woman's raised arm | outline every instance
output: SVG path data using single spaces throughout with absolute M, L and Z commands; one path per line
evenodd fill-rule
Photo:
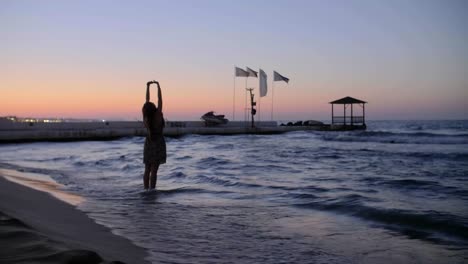
M 150 86 L 153 82 L 154 81 L 150 81 L 148 82 L 147 82 L 146 97 L 146 102 L 149 102 L 150 100 Z
M 159 82 L 156 82 L 156 83 L 158 87 L 158 109 L 161 113 L 162 111 L 163 102 L 162 99 L 162 94 Z

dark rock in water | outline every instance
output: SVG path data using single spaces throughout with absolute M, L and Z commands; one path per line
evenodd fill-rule
M 280 126 L 287 126 L 283 123 L 281 123 Z
M 319 126 L 324 125 L 323 122 L 312 120 L 306 120 L 308 121 L 304 121 L 303 124 L 305 126 Z
M 302 126 L 303 122 L 302 121 L 298 121 L 294 123 L 294 126 Z
M 292 122 L 288 122 L 287 125 L 288 126 L 293 126 L 293 123 Z

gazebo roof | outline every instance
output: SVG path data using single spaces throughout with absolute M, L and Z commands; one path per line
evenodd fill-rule
M 367 103 L 367 102 L 347 96 L 347 97 L 342 98 L 334 101 L 330 102 L 330 104 L 363 104 Z

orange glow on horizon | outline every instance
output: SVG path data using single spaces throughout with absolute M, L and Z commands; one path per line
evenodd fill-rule
M 44 75 L 41 82 L 25 81 L 8 77 L 1 85 L 0 116 L 14 115 L 20 117 L 81 118 L 94 119 L 141 120 L 141 108 L 144 102 L 146 87 L 146 82 L 132 78 L 125 80 L 112 80 L 105 77 L 88 80 L 64 81 L 64 76 L 47 82 Z M 456 108 L 460 112 L 466 111 L 462 103 L 456 100 L 442 103 L 432 97 L 395 94 L 388 92 L 382 98 L 382 94 L 373 92 L 373 87 L 345 87 L 340 90 L 328 85 L 318 83 L 314 85 L 276 83 L 274 89 L 274 120 L 301 119 L 311 119 L 320 120 L 329 119 L 330 109 L 328 102 L 348 95 L 367 101 L 366 114 L 370 117 L 404 119 L 410 113 L 427 118 L 425 113 L 433 112 L 448 113 Z M 161 81 L 163 96 L 165 117 L 169 120 L 198 120 L 201 115 L 209 111 L 214 111 L 232 120 L 232 97 L 233 89 L 232 82 L 220 87 L 219 80 L 211 81 L 201 79 L 191 82 L 179 79 L 171 74 L 168 78 Z M 254 87 L 258 113 L 256 118 L 262 120 L 271 120 L 271 86 L 266 97 L 258 98 L 257 84 L 252 81 L 248 83 Z M 243 82 L 237 82 L 236 87 L 236 120 L 243 120 L 245 94 Z M 157 104 L 157 87 L 151 86 L 151 100 Z
M 133 79 L 118 82 L 109 80 L 105 78 L 88 80 L 64 81 L 62 75 L 58 74 L 59 78 L 47 81 L 43 75 L 40 82 L 25 81 L 11 78 L 2 84 L 0 102 L 0 116 L 13 115 L 21 117 L 49 117 L 107 119 L 140 119 L 146 91 L 146 83 L 139 80 L 137 85 Z M 205 80 L 200 79 L 193 83 L 187 83 L 174 77 L 174 80 L 161 80 L 165 117 L 169 119 L 197 119 L 203 114 L 209 111 L 214 111 L 232 118 L 232 98 L 233 88 L 231 83 L 221 87 L 216 83 L 210 83 Z M 323 107 L 327 108 L 326 103 L 320 101 L 323 96 L 311 100 L 307 97 L 297 93 L 289 87 L 277 86 L 275 90 L 275 113 L 286 112 L 310 112 L 319 111 Z M 243 120 L 245 94 L 243 85 L 239 84 L 236 87 L 236 120 Z M 262 119 L 269 119 L 271 110 L 271 90 L 268 96 L 259 99 L 257 90 L 255 99 L 259 105 Z M 156 86 L 151 86 L 151 100 L 157 104 L 157 93 Z

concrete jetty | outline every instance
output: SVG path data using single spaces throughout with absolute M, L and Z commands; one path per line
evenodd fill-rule
M 141 121 L 130 121 L 76 122 L 59 122 L 55 123 L 35 122 L 14 122 L 0 117 L 0 143 L 30 142 L 35 141 L 64 141 L 87 140 L 110 140 L 123 137 L 142 136 L 146 136 L 146 129 Z M 164 131 L 164 135 L 170 137 L 176 137 L 189 134 L 210 135 L 262 134 L 272 134 L 283 133 L 293 131 L 337 131 L 346 130 L 365 129 L 365 126 L 352 126 L 328 125 L 317 122 L 312 125 L 302 126 L 278 126 L 277 121 L 265 121 L 257 122 L 254 128 L 250 127 L 250 122 L 236 121 L 232 121 L 226 124 L 215 126 L 206 126 L 205 122 L 201 121 L 167 121 Z
M 85 140 L 99 140 L 114 139 L 122 137 L 141 136 L 146 136 L 146 129 L 141 121 L 114 121 L 92 122 L 63 122 L 55 123 L 33 122 L 14 122 L 4 119 L 0 119 L 0 143 L 22 142 L 35 141 L 62 141 Z M 271 134 L 302 130 L 324 130 L 324 126 L 319 125 L 311 126 L 278 126 L 275 121 L 265 121 L 257 122 L 255 128 L 250 127 L 250 123 L 239 121 L 232 121 L 225 125 L 211 126 L 206 126 L 204 121 L 167 121 L 164 135 L 173 137 L 182 136 L 188 134 L 213 135 L 257 134 Z

